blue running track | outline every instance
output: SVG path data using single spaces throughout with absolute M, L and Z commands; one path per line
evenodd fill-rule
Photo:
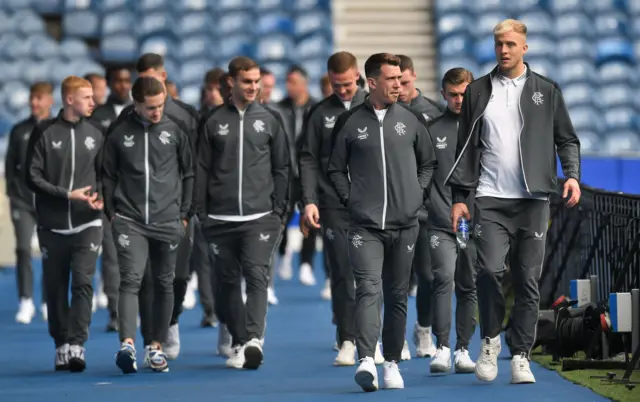
M 501 358 L 498 378 L 491 384 L 481 383 L 472 375 L 429 376 L 427 359 L 415 359 L 401 364 L 406 389 L 364 394 L 353 380 L 355 367 L 337 368 L 331 366 L 336 354 L 333 350 L 334 328 L 331 324 L 330 305 L 319 298 L 320 287 L 307 288 L 294 281 L 277 283 L 277 293 L 281 304 L 270 309 L 265 349 L 265 364 L 257 371 L 238 371 L 225 368 L 225 360 L 216 356 L 217 330 L 199 328 L 200 308 L 184 312 L 181 321 L 182 351 L 179 359 L 171 363 L 169 373 L 140 372 L 134 375 L 123 376 L 114 364 L 114 356 L 119 346 L 116 334 L 108 334 L 103 331 L 107 318 L 106 310 L 99 310 L 94 316 L 87 348 L 87 371 L 79 374 L 53 372 L 54 346 L 47 333 L 46 325 L 38 314 L 31 325 L 18 325 L 14 320 L 17 305 L 14 272 L 10 269 L 0 272 L 0 402 L 80 401 L 85 402 L 204 401 L 211 402 L 234 401 L 277 402 L 390 401 L 410 401 L 423 400 L 452 402 L 507 401 L 515 402 L 572 401 L 606 401 L 606 399 L 564 380 L 555 373 L 535 365 L 533 369 L 537 379 L 534 385 L 510 385 L 510 360 Z M 407 328 L 409 342 L 415 319 L 414 299 L 410 299 L 411 306 Z M 477 357 L 479 340 L 476 336 L 472 343 L 472 357 Z

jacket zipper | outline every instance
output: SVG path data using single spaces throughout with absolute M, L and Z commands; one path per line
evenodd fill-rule
M 521 119 L 521 127 L 519 133 L 519 144 L 518 142 L 519 149 L 519 153 L 521 165 L 522 172 L 525 186 L 527 193 L 531 194 L 531 192 L 528 185 L 524 166 L 523 161 L 521 145 L 521 138 L 524 127 L 524 117 L 522 113 L 521 104 L 521 100 L 522 94 L 521 92 L 518 103 L 518 108 Z M 523 84 L 523 87 L 526 83 L 526 80 Z
M 473 123 L 471 128 L 470 133 L 458 157 L 455 161 L 453 165 L 444 182 L 447 183 L 460 161 L 463 156 L 465 151 L 468 146 L 473 134 L 475 127 L 477 123 L 484 114 L 488 108 L 488 104 L 491 98 L 490 94 L 490 98 L 485 106 L 481 114 L 476 119 Z M 458 126 L 459 128 L 459 121 Z
M 387 181 L 386 164 L 385 147 L 384 136 L 383 123 L 384 117 L 380 122 L 380 135 L 382 163 L 383 179 L 383 189 L 384 195 L 382 216 L 381 229 L 385 230 L 386 223 L 386 219 L 388 200 L 388 192 Z
M 238 151 L 239 155 L 238 162 L 239 166 L 238 175 L 238 201 L 239 215 L 243 216 L 243 159 L 244 128 L 244 112 L 240 112 L 240 123 L 238 143 Z
M 69 187 L 69 192 L 73 191 L 75 172 L 75 162 L 76 157 L 75 153 L 75 132 L 74 128 L 71 128 L 70 137 L 71 135 L 71 171 Z M 68 220 L 69 230 L 73 229 L 72 220 L 72 202 L 70 198 L 68 201 Z
M 144 216 L 145 224 L 149 225 L 149 204 L 150 182 L 150 177 L 149 154 L 148 126 L 145 129 L 145 143 L 144 152 L 145 174 L 145 207 Z

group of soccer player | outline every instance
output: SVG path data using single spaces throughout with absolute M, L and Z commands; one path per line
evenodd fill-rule
M 130 87 L 127 70 L 110 75 L 111 101 L 94 110 L 92 82 L 72 75 L 61 82 L 63 108 L 55 118 L 48 117 L 50 85 L 41 83 L 31 87 L 32 116 L 12 131 L 7 167 L 14 222 L 28 215 L 36 224 L 43 261 L 43 291 L 50 334 L 56 344 L 55 370 L 84 371 L 86 364 L 84 354 L 92 312 L 93 282 L 98 257 L 109 237 L 116 257 L 105 265 L 114 266 L 118 280 L 109 279 L 109 328 L 118 332 L 120 344 L 114 363 L 126 374 L 138 372 L 136 342 L 138 319 L 144 344 L 143 367 L 167 373 L 170 360 L 178 358 L 180 347 L 178 323 L 189 279 L 192 253 L 199 253 L 208 279 L 203 283 L 214 299 L 205 315 L 220 321 L 219 353 L 227 356 L 228 368 L 257 370 L 263 362 L 269 292 L 273 277 L 273 261 L 294 208 L 300 207 L 302 232 L 307 240 L 321 234 L 330 288 L 338 351 L 335 366 L 358 366 L 354 379 L 366 392 L 379 389 L 377 365 L 383 365 L 383 387 L 393 389 L 405 386 L 397 363 L 411 358 L 405 336 L 408 299 L 413 276 L 417 277 L 417 322 L 413 331 L 417 357 L 430 357 L 431 373 L 473 373 L 484 382 L 496 379 L 504 305 L 500 281 L 509 244 L 517 248 L 516 302 L 511 327 L 512 383 L 535 383 L 528 361 L 537 323 L 538 284 L 545 239 L 552 166 L 532 166 L 531 149 L 543 154 L 556 146 L 568 181 L 564 194 L 570 207 L 579 201 L 579 145 L 556 84 L 532 71 L 522 60 L 527 48 L 525 25 L 508 19 L 495 28 L 497 69 L 477 80 L 463 67 L 451 69 L 442 78 L 441 91 L 446 107 L 423 96 L 415 86 L 416 72 L 410 57 L 385 53 L 372 54 L 363 65 L 368 92 L 358 85 L 360 73 L 355 55 L 340 51 L 328 58 L 327 74 L 333 93 L 318 103 L 300 102 L 287 111 L 261 98 L 266 74 L 255 61 L 243 56 L 234 58 L 202 94 L 208 106 L 200 112 L 168 94 L 163 58 L 155 54 L 143 54 L 136 64 L 137 78 Z M 470 357 L 468 347 L 476 325 L 476 304 L 480 309 L 482 347 L 477 365 Z M 474 222 L 471 238 L 462 245 L 455 234 L 461 217 Z M 456 343 L 453 353 L 449 342 L 454 288 L 456 296 Z M 31 298 L 32 278 L 18 278 L 21 300 Z M 18 264 L 28 264 L 24 239 L 18 242 Z M 27 200 L 32 191 L 35 210 Z

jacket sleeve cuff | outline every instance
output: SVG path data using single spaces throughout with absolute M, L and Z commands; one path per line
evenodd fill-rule
M 467 190 L 462 189 L 458 188 L 452 188 L 452 201 L 454 204 L 457 203 L 464 203 L 468 197 L 470 192 Z

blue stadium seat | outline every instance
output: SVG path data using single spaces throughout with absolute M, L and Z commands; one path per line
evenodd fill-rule
M 70 37 L 93 38 L 97 38 L 99 34 L 100 21 L 97 13 L 90 10 L 82 10 L 80 11 L 73 11 L 65 14 L 63 20 L 63 31 L 65 36 Z
M 254 45 L 254 37 L 247 35 L 242 34 L 225 37 L 225 40 L 220 42 L 216 51 L 216 56 L 223 60 L 227 60 L 232 58 L 237 55 L 243 55 L 251 57 L 254 57 L 255 52 Z
M 52 63 L 52 68 L 50 72 L 51 81 L 54 83 L 59 83 L 67 76 L 73 73 L 71 66 L 73 65 L 73 61 L 69 61 L 67 62 L 62 62 Z M 55 98 L 59 99 L 60 92 L 54 89 L 54 94 L 56 94 Z
M 55 14 L 59 13 L 62 8 L 63 0 L 35 0 L 33 3 L 33 7 L 35 11 L 41 14 Z
M 101 27 L 101 36 L 109 36 L 117 34 L 131 34 L 138 22 L 135 13 L 125 10 L 124 10 L 104 15 Z
M 149 53 L 154 53 L 166 56 L 170 50 L 176 48 L 176 44 L 172 37 L 160 35 L 149 37 L 142 41 L 140 45 L 140 54 Z
M 509 8 L 514 15 L 519 15 L 523 13 L 533 12 L 540 11 L 547 11 L 547 6 L 548 0 L 511 0 L 508 5 Z
M 60 53 L 60 48 L 59 44 L 55 40 L 48 36 L 40 35 L 34 35 L 27 39 L 28 46 L 30 50 L 30 54 L 37 59 L 42 60 L 46 60 L 59 57 Z
M 248 10 L 253 8 L 253 0 L 218 0 L 217 7 L 217 12 L 225 12 L 233 10 Z
M 496 60 L 495 53 L 495 45 L 493 36 L 488 36 L 477 41 L 474 46 L 474 54 L 477 61 L 480 64 L 490 63 L 490 62 L 495 64 Z
M 468 0 L 435 0 L 434 8 L 437 16 L 440 17 L 450 13 L 455 13 L 463 11 L 467 11 L 469 9 Z
M 73 72 L 72 73 L 79 76 L 83 76 L 90 73 L 95 73 L 104 74 L 104 67 L 99 63 L 93 60 L 89 59 L 83 60 L 78 60 L 72 63 L 71 67 Z
M 591 42 L 584 38 L 576 36 L 577 37 L 570 37 L 557 42 L 556 46 L 555 46 L 557 58 L 562 60 L 581 59 L 592 59 L 595 55 L 595 49 Z
M 554 19 L 545 11 L 539 10 L 534 11 L 521 14 L 519 18 L 527 27 L 528 35 L 549 35 L 550 27 L 553 27 Z
M 124 10 L 130 10 L 134 9 L 135 3 L 136 0 L 102 0 L 96 4 L 95 8 L 100 14 L 105 15 L 112 12 Z
M 580 143 L 581 153 L 590 154 L 595 154 L 600 152 L 602 148 L 601 139 L 595 132 L 591 131 L 581 131 L 577 133 Z
M 177 48 L 178 57 L 181 61 L 186 62 L 193 59 L 200 59 L 204 58 L 208 59 L 214 56 L 215 51 L 215 47 L 211 46 L 211 39 L 203 35 L 195 36 L 183 37 Z
M 586 11 L 592 15 L 596 16 L 604 13 L 617 11 L 620 12 L 625 12 L 626 6 L 626 0 L 583 0 L 583 6 Z
M 294 35 L 294 24 L 289 15 L 280 12 L 278 13 L 271 13 L 259 16 L 255 24 L 255 34 L 261 36 L 271 34 Z
M 560 14 L 572 12 L 579 12 L 583 9 L 584 5 L 584 0 L 549 0 L 549 6 L 548 4 L 549 9 L 552 13 L 557 15 Z
M 593 36 L 591 19 L 585 14 L 577 12 L 578 13 L 570 13 L 556 16 L 554 30 L 557 37 L 562 39 L 574 36 L 581 36 L 589 40 Z
M 630 26 L 629 30 L 632 38 L 640 38 L 640 14 L 639 16 L 633 17 L 632 21 L 630 22 Z
M 63 0 L 63 11 L 66 13 L 78 10 L 97 9 L 98 5 L 101 2 L 98 0 Z
M 44 22 L 40 16 L 34 12 L 30 10 L 21 10 L 14 13 L 11 18 L 10 22 L 13 26 L 13 31 L 18 32 L 23 35 L 41 34 L 45 32 L 45 26 Z
M 26 84 L 19 81 L 12 81 L 14 82 L 9 82 L 4 85 L 3 90 L 7 93 L 12 94 L 7 99 L 6 105 L 9 107 L 11 112 L 16 113 L 20 110 L 28 107 L 29 97 L 29 89 Z
M 331 44 L 327 39 L 325 35 L 320 34 L 316 35 L 310 36 L 302 40 L 297 43 L 294 57 L 298 59 L 315 58 L 328 58 L 331 54 L 332 48 Z
M 32 83 L 38 81 L 47 81 L 52 82 L 54 77 L 52 73 L 53 71 L 53 66 L 59 61 L 55 59 L 50 59 L 48 60 L 35 62 L 24 62 L 24 69 L 22 72 L 22 79 L 27 83 Z
M 326 58 L 322 58 L 313 60 L 305 60 L 299 61 L 299 65 L 307 72 L 309 79 L 309 89 L 315 86 L 319 86 L 319 82 L 321 78 L 326 72 Z
M 263 61 L 272 60 L 285 60 L 292 56 L 295 51 L 295 46 L 291 38 L 286 36 L 266 36 L 257 40 L 256 58 Z
M 193 13 L 184 14 L 179 18 L 176 30 L 175 30 L 178 37 L 188 36 L 195 34 L 204 34 L 211 35 L 215 32 L 214 27 L 214 23 L 215 21 L 212 15 L 208 13 L 196 12 L 191 12 Z
M 137 39 L 134 36 L 121 34 L 103 38 L 100 45 L 100 50 L 104 61 L 109 62 L 130 62 L 135 60 L 139 56 Z
M 467 54 L 473 50 L 474 43 L 471 38 L 467 35 L 462 34 L 460 35 L 450 36 L 440 41 L 439 48 L 439 55 L 442 57 L 454 57 L 461 54 Z
M 5 59 L 0 62 L 0 71 L 2 71 L 2 74 L 0 74 L 0 83 L 6 83 L 18 81 L 20 79 L 22 71 L 24 67 L 25 62 L 21 61 L 13 61 Z
M 630 16 L 640 16 L 640 0 L 626 0 L 626 9 Z
M 614 38 L 612 39 L 605 39 L 598 42 L 597 45 L 596 63 L 599 65 L 611 61 L 617 60 L 631 63 L 635 62 L 634 51 L 632 43 L 622 38 Z
M 634 153 L 640 152 L 640 138 L 637 133 L 630 131 L 621 131 L 608 134 L 604 142 L 604 151 L 610 154 L 620 155 L 621 154 Z
M 182 101 L 192 105 L 200 105 L 201 89 L 200 85 L 195 84 L 193 85 L 187 85 L 180 89 L 179 94 Z
M 7 13 L 0 9 L 0 36 L 12 31 L 11 18 Z
M 467 2 L 473 12 L 476 14 L 505 10 L 506 7 L 510 0 L 468 0 Z
M 527 58 L 530 68 L 537 73 L 549 78 L 555 80 L 557 74 L 556 69 L 556 65 L 552 58 L 542 57 L 536 58 L 531 57 Z
M 142 15 L 137 26 L 137 34 L 140 39 L 150 36 L 160 35 L 171 36 L 175 36 L 174 30 L 176 25 L 171 14 L 164 12 L 157 12 L 154 13 Z
M 60 52 L 62 57 L 68 60 L 72 60 L 77 58 L 82 57 L 88 56 L 90 52 L 87 44 L 83 41 L 79 39 L 72 38 L 68 38 L 63 40 L 60 44 Z
M 615 61 L 614 61 L 601 65 L 598 69 L 599 80 L 601 85 L 605 86 L 613 84 L 624 84 L 629 86 L 633 86 L 638 82 L 637 71 L 637 67 L 631 64 Z
M 569 108 L 569 113 L 576 132 L 589 131 L 594 131 L 600 133 L 604 132 L 605 124 L 604 119 L 597 109 L 586 106 L 579 107 Z
M 555 55 L 555 43 L 551 37 L 545 36 L 527 36 L 527 43 L 529 47 L 527 53 L 527 57 L 532 58 L 553 58 Z
M 438 37 L 442 40 L 448 36 L 453 35 L 464 34 L 469 33 L 469 27 L 472 26 L 471 20 L 467 14 L 459 13 L 454 14 L 448 14 L 444 16 L 437 21 L 437 25 Z
M 333 33 L 330 25 L 326 23 L 331 20 L 331 16 L 328 12 L 315 11 L 295 15 L 294 24 L 294 33 L 297 38 L 301 38 L 310 34 L 319 33 L 317 32 L 325 33 L 328 37 L 332 37 Z
M 557 69 L 556 80 L 563 85 L 567 85 L 573 83 L 587 83 L 593 85 L 598 85 L 599 79 L 595 66 L 586 60 L 574 59 L 560 64 Z
M 31 5 L 28 1 L 22 0 L 2 0 L 2 2 L 0 2 L 0 6 L 5 9 L 13 12 L 14 11 L 27 9 L 31 7 Z
M 626 15 L 622 13 L 606 13 L 595 16 L 593 21 L 594 21 L 593 27 L 595 35 L 599 38 L 614 37 L 624 37 L 628 35 L 628 30 L 627 25 L 628 23 Z
M 232 13 L 222 14 L 218 16 L 217 23 L 216 32 L 219 37 L 226 37 L 232 34 L 246 33 L 248 28 L 254 27 L 255 21 L 252 15 L 242 12 L 234 12 Z
M 189 12 L 203 12 L 210 11 L 214 10 L 214 7 L 217 2 L 214 0 L 174 0 L 174 8 L 178 11 L 182 13 Z
M 584 106 L 591 107 L 599 107 L 599 105 L 594 104 L 596 94 L 592 86 L 586 83 L 574 83 L 561 88 L 561 90 L 567 107 L 571 109 Z
M 446 72 L 452 68 L 463 67 L 467 69 L 473 73 L 476 79 L 480 77 L 482 73 L 475 59 L 464 57 L 460 57 L 458 55 L 455 57 L 442 58 L 437 65 L 439 66 L 438 77 L 443 77 Z
M 292 0 L 293 9 L 298 12 L 306 11 L 319 10 L 331 10 L 331 0 Z
M 161 12 L 170 13 L 175 1 L 173 0 L 136 0 L 136 11 L 143 15 L 149 13 L 163 13 Z
M 469 28 L 469 32 L 473 35 L 482 37 L 493 34 L 493 31 L 496 25 L 507 18 L 508 18 L 508 15 L 498 12 L 489 12 L 478 15 L 474 23 L 472 28 Z
M 290 10 L 292 5 L 292 0 L 255 0 L 254 5 L 255 9 L 259 12 L 279 10 Z
M 286 79 L 286 75 L 289 68 L 289 63 L 273 62 L 267 62 L 262 64 L 264 67 L 271 71 L 276 79 L 276 83 L 282 82 Z M 327 63 L 322 63 L 325 64 Z
M 599 101 L 602 107 L 607 110 L 611 110 L 620 107 L 624 107 L 629 104 L 629 101 L 636 95 L 635 91 L 628 86 L 623 84 L 619 84 L 615 85 L 604 85 L 600 87 L 599 94 Z
M 632 107 L 623 105 L 622 107 L 613 108 L 605 111 L 604 115 L 604 119 L 606 126 L 606 131 L 623 130 L 629 130 L 633 128 L 634 120 L 636 115 L 635 111 Z M 627 105 L 630 98 L 627 98 Z
M 205 72 L 214 67 L 214 63 L 212 63 L 210 59 L 197 59 L 181 65 L 180 71 L 179 80 L 181 84 L 186 86 L 193 85 L 199 85 L 202 81 L 204 72 Z
M 7 57 L 13 60 L 18 60 L 23 59 L 29 56 L 30 47 L 29 46 L 28 40 L 12 35 L 4 35 L 3 39 L 2 48 L 2 53 L 4 57 Z

